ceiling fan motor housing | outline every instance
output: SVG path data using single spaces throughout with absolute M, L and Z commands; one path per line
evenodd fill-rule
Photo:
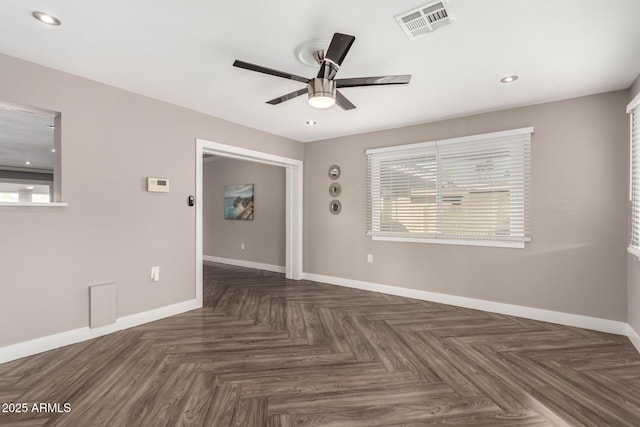
M 336 89 L 336 83 L 334 80 L 323 78 L 314 78 L 309 81 L 308 86 L 308 91 L 309 101 L 311 105 L 317 108 L 327 108 L 322 106 L 324 104 L 323 101 L 327 103 L 327 107 L 331 106 L 335 103 Z

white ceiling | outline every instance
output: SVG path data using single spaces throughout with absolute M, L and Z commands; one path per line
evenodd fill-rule
M 394 16 L 427 3 L 415 0 L 281 1 L 143 0 L 86 1 L 1 0 L 0 5 L 0 48 L 1 52 L 249 126 L 304 142 L 536 103 L 628 88 L 640 71 L 640 0 L 450 0 L 450 7 L 456 23 L 411 42 L 394 20 Z M 299 63 L 294 53 L 297 46 L 307 40 L 330 39 L 335 31 L 355 35 L 356 40 L 338 74 L 338 78 L 393 74 L 413 74 L 409 86 L 347 88 L 342 91 L 358 108 L 347 112 L 337 107 L 323 111 L 312 109 L 303 96 L 274 107 L 264 102 L 304 86 L 300 83 L 232 67 L 233 60 L 238 59 L 312 78 L 318 69 Z M 62 20 L 60 28 L 43 25 L 30 16 L 34 10 L 46 11 Z M 507 85 L 499 83 L 501 76 L 519 74 L 519 81 Z M 319 122 L 315 127 L 304 125 L 310 118 Z

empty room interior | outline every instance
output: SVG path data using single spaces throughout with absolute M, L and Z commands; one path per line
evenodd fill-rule
M 640 2 L 636 0 L 496 0 L 267 2 L 67 1 L 3 0 L 0 11 L 0 426 L 386 426 L 405 425 L 538 426 L 640 426 Z

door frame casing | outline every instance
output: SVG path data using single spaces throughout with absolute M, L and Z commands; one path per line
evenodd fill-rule
M 202 274 L 203 260 L 203 208 L 202 204 L 203 194 L 203 154 L 208 154 L 272 165 L 285 168 L 286 173 L 285 240 L 285 275 L 288 279 L 299 280 L 303 278 L 302 264 L 303 250 L 302 240 L 303 226 L 303 162 L 300 160 L 210 141 L 204 139 L 196 138 L 196 249 L 196 286 L 195 293 L 198 304 L 202 307 L 203 297 L 203 278 Z

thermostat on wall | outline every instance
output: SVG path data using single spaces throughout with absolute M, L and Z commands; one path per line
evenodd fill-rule
M 148 177 L 148 187 L 147 192 L 169 192 L 169 180 L 164 178 L 158 178 Z

